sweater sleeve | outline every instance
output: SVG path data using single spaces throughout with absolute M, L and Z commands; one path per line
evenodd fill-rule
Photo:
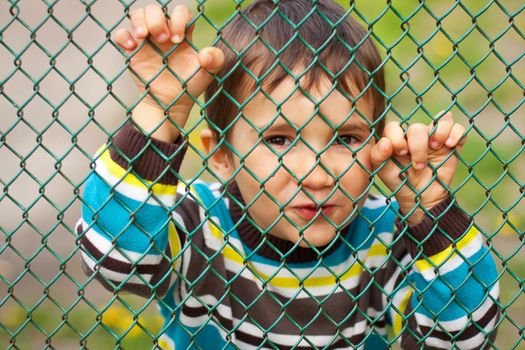
M 164 295 L 171 283 L 172 271 L 180 265 L 178 259 L 185 238 L 183 234 L 176 229 L 171 214 L 176 201 L 178 173 L 186 148 L 182 136 L 173 144 L 171 144 L 148 138 L 128 122 L 119 131 L 110 142 L 102 147 L 95 157 L 91 173 L 86 181 L 83 193 L 82 217 L 77 225 L 83 268 L 86 273 L 92 275 L 111 291 L 126 291 L 143 296 Z
M 481 234 L 453 200 L 448 198 L 429 211 L 418 225 L 409 227 L 397 221 L 398 232 L 402 239 L 393 250 L 397 252 L 394 267 L 387 284 L 387 292 L 390 296 L 389 315 L 393 325 L 394 335 L 400 342 L 403 349 L 448 349 L 452 348 L 465 349 L 489 348 L 495 339 L 499 312 L 498 303 L 499 291 L 498 276 L 495 263 L 483 241 Z

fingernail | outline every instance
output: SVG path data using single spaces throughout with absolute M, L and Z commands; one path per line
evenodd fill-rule
M 129 40 L 128 39 L 125 43 L 126 47 L 130 48 L 133 47 L 133 41 Z
M 453 140 L 454 139 L 450 138 L 448 139 L 447 139 L 446 143 L 445 143 L 447 147 L 452 147 L 453 145 Z
M 424 163 L 418 162 L 420 163 L 415 163 L 414 166 L 415 169 L 420 170 L 424 169 L 426 166 L 426 164 Z
M 177 44 L 181 42 L 182 40 L 181 36 L 177 34 L 176 34 L 174 35 L 173 35 L 171 39 L 174 44 Z
M 440 146 L 439 142 L 435 141 L 431 142 L 431 147 L 434 149 L 438 149 Z
M 404 149 L 403 149 L 399 151 L 399 155 L 403 156 L 404 155 L 408 154 L 408 150 Z
M 136 27 L 135 29 L 135 33 L 140 36 L 142 36 L 145 32 L 143 28 L 139 26 L 140 27 Z
M 158 37 L 158 41 L 160 42 L 164 42 L 168 39 L 168 35 L 164 33 L 161 33 Z

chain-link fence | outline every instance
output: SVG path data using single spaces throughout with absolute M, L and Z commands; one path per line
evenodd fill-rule
M 439 110 L 452 110 L 458 122 L 466 127 L 468 140 L 459 156 L 458 171 L 449 191 L 475 223 L 464 237 L 448 237 L 452 250 L 440 258 L 418 255 L 419 263 L 405 265 L 394 252 L 403 242 L 387 240 L 377 227 L 385 217 L 403 219 L 388 199 L 384 210 L 374 221 L 363 212 L 335 228 L 338 244 L 329 244 L 325 251 L 309 248 L 319 259 L 285 262 L 299 247 L 284 248 L 267 237 L 249 249 L 236 245 L 247 228 L 230 222 L 215 199 L 206 200 L 207 192 L 190 179 L 218 180 L 217 170 L 210 170 L 197 134 L 206 127 L 207 105 L 201 97 L 182 133 L 189 146 L 178 181 L 195 189 L 177 197 L 163 176 L 145 180 L 133 167 L 108 167 L 108 173 L 118 179 L 113 183 L 106 178 L 99 186 L 111 188 L 102 204 L 97 208 L 82 189 L 98 164 L 121 158 L 126 165 L 134 162 L 122 149 L 109 151 L 139 98 L 128 70 L 130 56 L 109 39 L 118 27 L 129 26 L 129 11 L 149 3 L 137 1 L 79 0 L 11 0 L 0 3 L 0 184 L 0 346 L 7 349 L 69 348 L 169 348 L 170 343 L 160 336 L 177 326 L 192 347 L 199 348 L 199 336 L 215 339 L 206 326 L 214 323 L 229 347 L 258 348 L 320 348 L 365 346 L 375 349 L 372 339 L 386 339 L 380 346 L 395 348 L 402 337 L 418 339 L 417 348 L 441 331 L 454 348 L 468 347 L 481 339 L 471 339 L 464 325 L 450 332 L 445 324 L 410 326 L 418 311 L 429 307 L 424 301 L 396 301 L 398 290 L 418 290 L 421 296 L 442 280 L 440 275 L 426 287 L 406 278 L 393 289 L 381 281 L 391 261 L 392 273 L 431 270 L 438 272 L 451 261 L 467 264 L 465 278 L 456 283 L 444 280 L 451 293 L 439 311 L 425 311 L 428 319 L 436 320 L 449 312 L 457 297 L 456 292 L 482 285 L 481 306 L 459 301 L 455 308 L 480 333 L 487 348 L 518 349 L 524 348 L 525 301 L 523 291 L 525 260 L 522 254 L 525 222 L 524 196 L 525 74 L 525 6 L 521 0 L 457 1 L 338 1 L 379 47 L 386 76 L 386 116 L 407 128 L 409 123 L 433 123 Z M 136 255 L 127 246 L 117 247 L 138 215 L 150 202 L 174 214 L 186 198 L 206 203 L 207 210 L 192 208 L 212 220 L 185 232 L 189 223 L 173 214 L 150 233 L 145 225 L 137 228 L 150 252 Z M 250 2 L 228 0 L 186 1 L 195 16 L 192 44 L 199 48 L 218 43 L 222 31 Z M 115 200 L 130 221 L 114 233 L 93 221 L 79 230 L 76 226 L 83 205 L 93 219 Z M 160 291 L 170 266 L 158 280 L 139 277 L 155 259 L 167 259 L 179 280 L 161 298 Z M 98 227 L 113 246 L 99 256 L 80 244 Z M 490 253 L 471 261 L 464 239 L 477 228 Z M 104 274 L 104 261 L 115 258 L 132 264 L 132 273 L 115 284 L 114 274 Z M 105 291 L 102 284 L 125 292 L 125 284 L 144 283 L 159 291 L 142 298 L 130 294 Z M 359 243 L 341 233 L 353 219 L 369 228 L 368 239 Z M 496 284 L 483 282 L 483 260 L 492 258 L 496 264 L 499 298 L 490 293 Z M 322 256 L 342 250 L 356 259 L 342 271 Z M 249 273 L 262 292 L 247 299 L 236 284 Z M 140 203 L 135 207 L 117 196 L 128 180 L 134 183 Z M 309 333 L 319 322 L 336 331 L 325 343 Z M 198 254 L 206 262 L 197 276 L 192 276 L 185 255 Z M 478 317 L 488 299 L 500 313 L 496 321 Z M 267 245 L 279 255 L 271 269 L 259 254 Z M 197 230 L 209 241 L 222 236 L 215 253 L 202 248 Z M 81 270 L 81 253 L 94 263 L 95 275 L 86 276 Z M 329 310 L 334 297 L 345 314 L 338 321 Z M 213 301 L 201 292 L 211 284 L 222 289 Z M 370 192 L 393 196 L 378 181 L 371 181 Z M 354 275 L 368 275 L 368 284 L 348 288 Z M 385 309 L 369 310 L 371 289 Z M 221 273 L 217 256 L 223 255 L 233 263 Z M 311 300 L 310 309 L 293 310 L 296 300 Z M 145 141 L 144 148 L 167 157 L 160 146 Z M 283 324 L 293 329 L 284 341 L 277 335 Z M 169 15 L 176 2 L 157 1 Z M 169 247 L 157 240 L 164 229 L 170 237 Z M 354 338 L 360 320 L 367 324 L 361 338 Z M 173 248 L 182 231 L 188 244 Z M 257 317 L 273 311 L 273 321 L 263 322 Z M 270 179 L 257 179 L 261 186 L 260 197 Z M 353 165 L 365 166 L 350 153 Z M 154 306 L 159 302 L 166 324 Z M 247 209 L 237 202 L 245 221 Z M 365 197 L 349 195 L 354 203 Z M 293 318 L 299 314 L 308 315 L 308 320 Z M 366 250 L 364 257 L 351 252 Z M 259 227 L 265 237 L 269 227 Z M 319 278 L 317 269 L 328 275 Z M 368 260 L 373 249 L 376 259 Z

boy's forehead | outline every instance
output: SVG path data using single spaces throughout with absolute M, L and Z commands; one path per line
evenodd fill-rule
M 316 113 L 316 104 L 320 112 L 334 123 L 339 124 L 345 122 L 351 114 L 361 114 L 366 117 L 370 121 L 372 120 L 371 105 L 364 97 L 359 98 L 353 105 L 351 96 L 359 95 L 359 91 L 353 91 L 351 95 L 341 93 L 329 79 L 323 79 L 318 82 L 318 87 L 307 90 L 302 90 L 290 75 L 282 81 L 275 89 L 269 92 L 266 89 L 264 93 L 260 91 L 253 97 L 243 109 L 244 113 L 249 115 L 273 118 L 279 111 L 287 117 L 301 117 L 309 118 Z

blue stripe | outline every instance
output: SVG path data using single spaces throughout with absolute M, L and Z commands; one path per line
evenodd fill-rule
M 415 273 L 411 275 L 415 283 L 418 290 L 422 290 L 430 285 L 430 287 L 423 295 L 421 304 L 417 310 L 417 312 L 431 318 L 438 318 L 442 321 L 451 321 L 467 315 L 478 308 L 486 299 L 490 290 L 497 281 L 497 272 L 495 265 L 486 248 L 482 247 L 479 251 L 469 258 L 469 263 L 464 262 L 455 269 L 429 282 L 424 279 L 421 274 Z M 416 292 L 412 299 L 413 305 L 417 305 Z M 469 266 L 473 266 L 472 272 L 473 276 L 470 276 Z M 454 296 L 451 294 L 454 289 Z
M 157 255 L 167 247 L 168 227 L 167 223 L 169 216 L 168 211 L 163 207 L 137 201 L 129 198 L 112 189 L 97 173 L 93 173 L 87 180 L 84 192 L 83 219 L 100 234 L 111 241 L 116 237 L 116 245 L 122 248 L 133 252 Z M 149 248 L 153 239 L 156 248 Z

